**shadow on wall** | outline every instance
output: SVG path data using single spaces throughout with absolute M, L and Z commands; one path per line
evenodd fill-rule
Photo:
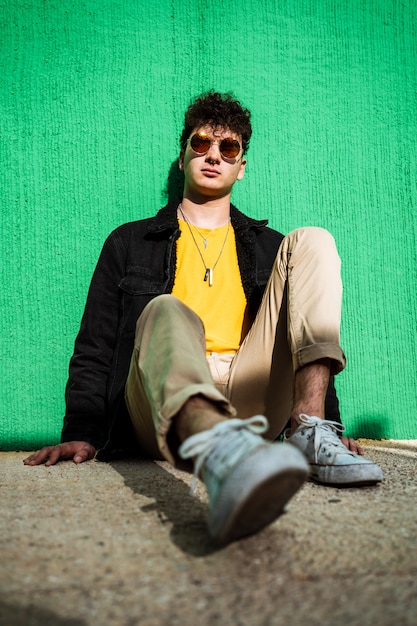
M 385 414 L 375 413 L 368 413 L 356 416 L 354 425 L 349 425 L 348 431 L 350 436 L 354 438 L 360 438 L 373 439 L 375 440 L 387 438 L 386 434 L 389 430 L 389 423 L 392 419 L 392 415 L 391 417 Z
M 30 603 L 25 606 L 18 606 L 7 603 L 0 599 L 0 624 L 7 626 L 43 626 L 47 625 L 60 626 L 86 626 L 83 620 L 59 616 L 48 609 L 40 607 Z
M 179 159 L 177 158 L 171 165 L 169 171 L 166 186 L 163 192 L 165 198 L 166 196 L 168 203 L 179 198 L 182 198 L 184 183 L 184 176 L 183 172 L 179 168 Z

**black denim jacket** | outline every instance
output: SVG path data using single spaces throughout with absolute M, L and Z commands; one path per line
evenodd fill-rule
M 104 245 L 92 278 L 85 309 L 69 369 L 69 377 L 66 389 L 66 411 L 61 441 L 79 440 L 88 442 L 99 448 L 104 445 L 106 450 L 132 447 L 134 439 L 124 400 L 124 390 L 133 349 L 136 322 L 146 304 L 157 295 L 171 292 L 174 282 L 176 263 L 176 241 L 180 234 L 177 218 L 178 200 L 160 210 L 154 217 L 124 224 L 111 233 Z M 235 233 L 239 268 L 251 318 L 255 317 L 283 235 L 267 227 L 267 221 L 258 221 L 244 215 L 231 205 L 231 219 Z M 340 421 L 338 403 L 332 379 L 326 403 L 326 418 Z

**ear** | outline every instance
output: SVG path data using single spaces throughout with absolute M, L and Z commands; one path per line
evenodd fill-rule
M 247 160 L 244 158 L 242 158 L 242 159 L 236 180 L 242 180 L 244 176 L 245 172 L 245 169 L 247 164 Z
M 183 171 L 184 167 L 184 150 L 181 150 L 179 157 L 179 159 L 178 163 L 180 171 Z

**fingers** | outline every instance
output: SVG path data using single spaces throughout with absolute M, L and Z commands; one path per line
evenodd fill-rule
M 357 454 L 362 456 L 363 454 L 363 449 L 357 442 L 352 439 L 352 442 L 353 440 L 356 446 L 356 448 Z
M 22 461 L 24 464 L 34 466 L 42 463 L 48 458 L 52 448 L 51 446 L 47 446 L 37 451 Z
M 32 466 L 39 465 L 43 463 L 48 466 L 55 464 L 63 455 L 63 451 L 60 445 L 55 446 L 47 446 L 37 451 L 28 457 L 23 461 L 24 464 Z
M 78 464 L 91 459 L 94 458 L 95 452 L 95 448 L 90 443 L 77 441 L 75 442 L 71 442 L 59 444 L 55 446 L 47 446 L 39 450 L 28 457 L 22 462 L 26 465 L 33 466 L 38 465 L 43 463 L 47 466 L 55 465 L 59 460 L 66 459 L 71 459 Z
M 45 462 L 45 466 L 49 466 L 54 465 L 62 458 L 67 458 L 66 454 L 65 453 L 66 451 L 64 446 L 58 445 L 59 446 L 54 446 L 50 451 L 49 456 Z
M 362 456 L 363 454 L 363 450 L 361 446 L 352 438 L 350 438 L 342 436 L 340 438 L 343 444 L 352 452 Z
M 95 453 L 95 448 L 91 445 L 87 443 L 85 445 L 76 452 L 73 458 L 73 461 L 78 464 L 91 459 L 94 457 Z

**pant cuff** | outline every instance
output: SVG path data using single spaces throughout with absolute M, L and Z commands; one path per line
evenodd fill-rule
M 294 372 L 304 366 L 319 360 L 327 358 L 331 360 L 331 375 L 335 375 L 341 372 L 346 367 L 346 358 L 344 353 L 338 344 L 332 343 L 324 343 L 316 344 L 304 347 L 297 351 L 293 356 L 293 360 Z
M 186 387 L 173 396 L 170 397 L 168 402 L 165 403 L 158 414 L 158 421 L 156 431 L 156 436 L 159 449 L 164 458 L 174 466 L 178 466 L 179 457 L 173 454 L 167 443 L 167 435 L 172 423 L 172 419 L 176 416 L 189 399 L 194 396 L 199 395 L 212 402 L 218 405 L 221 411 L 225 413 L 225 418 L 236 416 L 236 411 L 222 393 L 210 384 L 195 384 Z

